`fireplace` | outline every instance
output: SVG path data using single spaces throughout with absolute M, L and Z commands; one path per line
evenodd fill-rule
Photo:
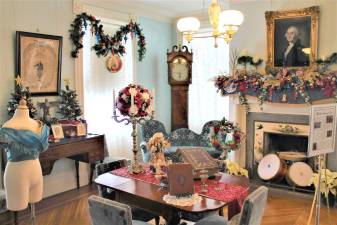
M 276 182 L 263 180 L 258 176 L 257 169 L 262 158 L 268 154 L 276 154 L 281 157 L 282 154 L 295 153 L 305 158 L 307 152 L 309 129 L 309 117 L 302 115 L 270 114 L 272 113 L 248 113 L 247 120 L 247 133 L 246 164 L 250 174 L 251 179 L 265 184 L 269 184 L 273 186 L 299 190 L 312 191 L 312 188 L 299 188 L 289 184 L 285 179 Z M 315 170 L 315 161 L 312 159 L 305 159 L 305 163 Z M 293 162 L 290 160 L 285 160 L 288 168 Z

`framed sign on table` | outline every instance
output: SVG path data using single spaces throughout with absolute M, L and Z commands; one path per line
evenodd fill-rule
M 17 31 L 16 34 L 16 74 L 21 76 L 23 86 L 28 87 L 32 95 L 58 95 L 60 91 L 61 68 L 62 56 L 62 36 L 57 36 L 42 34 Z

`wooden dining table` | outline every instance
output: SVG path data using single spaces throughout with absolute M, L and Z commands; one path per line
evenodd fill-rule
M 219 212 L 223 207 L 228 206 L 229 218 L 233 216 L 232 214 L 238 213 L 240 209 L 236 203 L 230 202 L 225 202 L 206 197 L 202 197 L 201 201 L 191 206 L 181 206 L 168 204 L 163 199 L 164 195 L 168 194 L 167 190 L 157 185 L 128 177 L 117 176 L 109 172 L 99 176 L 95 179 L 95 183 L 114 190 L 116 194 L 116 200 L 131 206 L 142 208 L 156 213 L 165 219 L 167 225 L 178 225 L 180 222 L 180 216 L 183 211 L 191 215 L 194 214 L 198 217 L 198 214 L 206 215 Z M 248 188 L 249 182 L 248 178 L 223 174 L 221 181 L 227 183 L 240 185 Z

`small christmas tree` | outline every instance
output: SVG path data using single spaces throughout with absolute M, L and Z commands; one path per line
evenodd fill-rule
M 16 109 L 19 104 L 19 102 L 22 98 L 26 100 L 27 104 L 27 106 L 29 109 L 29 114 L 31 118 L 35 118 L 37 111 L 32 102 L 31 95 L 31 94 L 28 87 L 23 87 L 22 84 L 21 77 L 18 75 L 16 79 L 15 92 L 11 94 L 12 97 L 8 103 L 7 106 L 8 115 L 11 117 L 13 116 Z
M 77 95 L 75 90 L 70 90 L 69 87 L 69 80 L 67 79 L 65 79 L 66 90 L 62 90 L 61 93 L 61 99 L 58 113 L 60 113 L 63 117 L 63 119 L 72 120 L 77 120 L 82 114 L 82 112 L 77 99 Z

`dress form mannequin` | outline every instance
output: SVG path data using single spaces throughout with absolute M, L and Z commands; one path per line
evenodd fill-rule
M 38 202 L 42 199 L 43 181 L 41 166 L 38 157 L 39 153 L 48 147 L 48 139 L 49 131 L 47 127 L 40 122 L 34 120 L 29 117 L 29 110 L 26 104 L 26 101 L 22 99 L 12 118 L 4 124 L 2 128 L 0 128 L 0 141 L 7 143 L 7 156 L 8 160 L 5 171 L 4 178 L 4 182 L 6 193 L 7 208 L 12 211 L 18 211 L 27 208 L 28 203 L 34 203 Z M 34 204 L 32 207 L 33 224 L 35 224 Z

